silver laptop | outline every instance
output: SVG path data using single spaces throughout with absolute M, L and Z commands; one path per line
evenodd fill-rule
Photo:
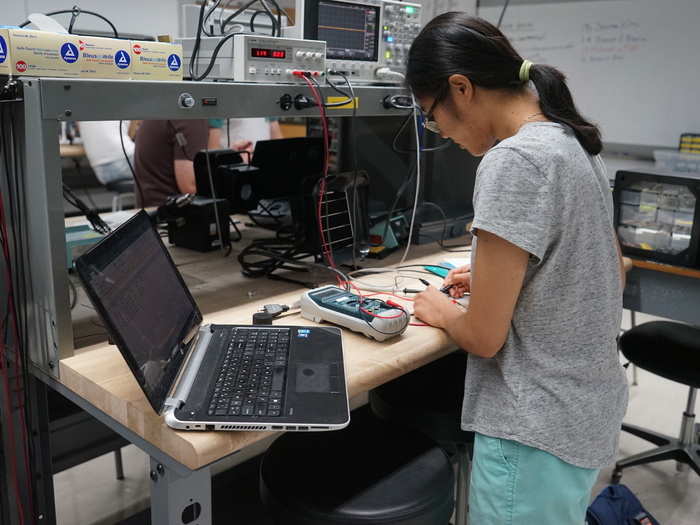
M 87 293 L 150 403 L 171 427 L 181 430 L 276 430 L 315 431 L 341 429 L 349 423 L 349 410 L 340 330 L 334 327 L 201 325 L 202 315 L 147 214 L 141 211 L 76 260 L 76 269 Z

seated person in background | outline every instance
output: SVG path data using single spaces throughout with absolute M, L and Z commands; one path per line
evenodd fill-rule
M 197 152 L 208 148 L 209 128 L 207 120 L 146 120 L 140 125 L 135 138 L 135 166 L 136 177 L 141 189 L 142 195 L 136 190 L 139 206 L 158 206 L 164 203 L 168 196 L 175 194 L 196 193 L 196 187 L 193 163 L 193 159 Z
M 213 148 L 230 149 L 237 151 L 247 151 L 252 155 L 257 141 L 283 138 L 279 123 L 276 119 L 260 118 L 242 118 L 238 119 L 209 119 L 210 127 L 219 129 L 219 143 L 209 146 Z
M 88 160 L 93 171 L 101 184 L 106 185 L 122 181 L 133 181 L 133 176 L 123 152 L 120 137 L 120 121 L 84 121 L 79 123 L 79 131 Z M 121 133 L 123 137 L 124 147 L 129 158 L 129 162 L 133 162 L 134 151 L 135 147 L 134 143 L 128 135 L 129 121 L 123 121 Z

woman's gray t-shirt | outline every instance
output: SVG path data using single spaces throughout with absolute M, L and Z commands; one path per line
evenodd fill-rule
M 478 230 L 486 230 L 531 253 L 528 266 L 505 345 L 492 360 L 469 355 L 461 428 L 514 441 L 546 451 L 575 466 L 600 469 L 614 461 L 621 421 L 626 410 L 628 394 L 626 378 L 617 355 L 616 338 L 620 329 L 622 310 L 622 292 L 611 195 L 606 171 L 600 159 L 586 154 L 570 128 L 549 121 L 525 124 L 517 134 L 499 143 L 484 156 L 477 172 L 473 201 L 475 213 L 473 229 L 476 235 L 472 257 L 478 249 Z M 478 278 L 479 267 L 472 265 L 473 278 Z

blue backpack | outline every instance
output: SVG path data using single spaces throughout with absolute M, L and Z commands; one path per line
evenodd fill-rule
M 660 525 L 658 521 L 647 511 L 643 507 L 635 495 L 623 484 L 608 485 L 596 498 L 587 510 L 586 521 L 588 525 Z

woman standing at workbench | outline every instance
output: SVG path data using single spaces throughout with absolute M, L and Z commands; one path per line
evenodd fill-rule
M 414 41 L 409 54 L 406 81 L 426 115 L 425 127 L 453 141 L 474 155 L 484 156 L 477 172 L 473 201 L 474 208 L 472 265 L 450 272 L 445 282 L 453 296 L 471 292 L 469 311 L 459 310 L 446 296 L 433 287 L 416 297 L 415 313 L 421 320 L 444 329 L 469 355 L 461 426 L 476 433 L 470 495 L 470 523 L 474 525 L 519 524 L 581 525 L 598 470 L 614 461 L 621 422 L 627 406 L 627 382 L 616 353 L 616 339 L 621 323 L 624 276 L 613 221 L 612 199 L 606 171 L 599 157 L 602 148 L 599 130 L 578 113 L 562 73 L 554 68 L 524 60 L 494 25 L 462 13 L 446 13 L 432 20 Z

